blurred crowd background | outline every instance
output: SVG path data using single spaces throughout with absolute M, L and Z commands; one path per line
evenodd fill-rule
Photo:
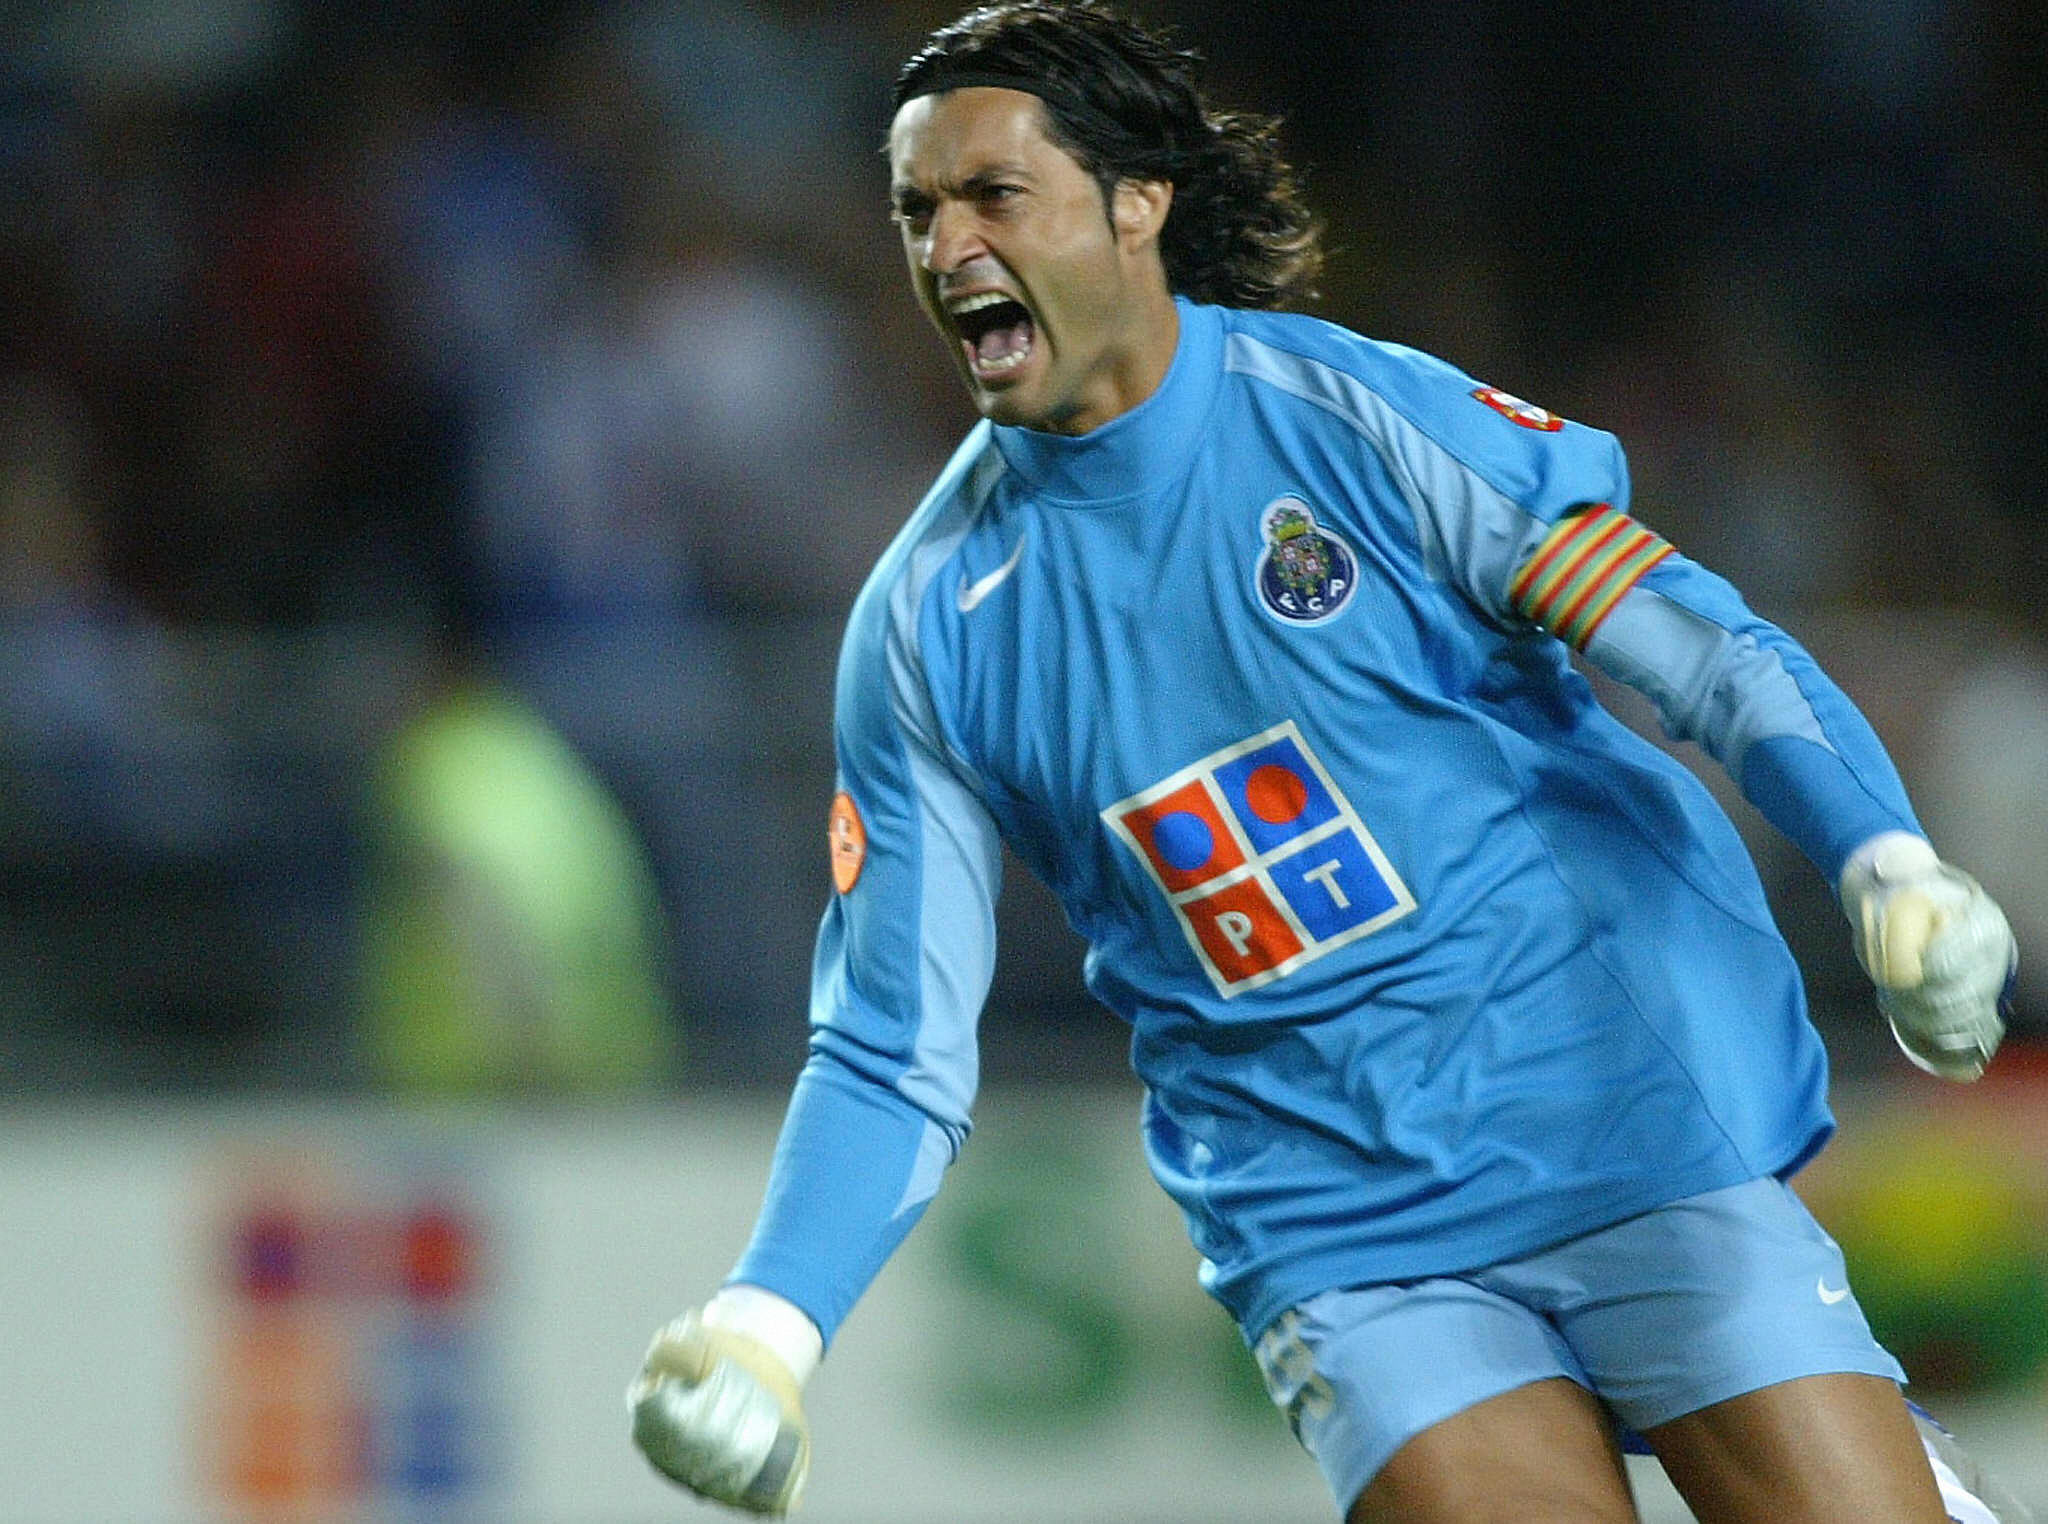
M 485 8 L 437 0 L 64 0 L 0 13 L 0 1094 L 652 1090 L 785 1084 L 801 1061 L 810 940 L 827 893 L 830 674 L 842 619 L 868 567 L 972 419 L 947 360 L 907 296 L 879 158 L 893 69 L 955 7 L 914 0 L 510 0 Z M 1729 0 L 1712 6 L 1152 2 L 1134 8 L 1202 52 L 1217 101 L 1278 114 L 1335 250 L 1319 311 L 1624 438 L 1641 515 L 1809 642 L 1891 743 L 1939 846 L 1994 888 L 2032 952 L 2019 1032 L 2048 1037 L 2048 567 L 2040 484 L 2048 470 L 2048 12 L 2027 0 Z M 1020 871 L 1003 907 L 1004 955 L 984 1036 L 989 1080 L 1108 1076 L 1122 1065 L 1123 1034 L 1080 990 L 1079 945 Z M 1908 1075 L 1874 1018 L 1825 883 L 1735 801 L 1844 1073 Z

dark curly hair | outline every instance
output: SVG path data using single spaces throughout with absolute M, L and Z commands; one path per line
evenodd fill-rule
M 1208 109 L 1196 85 L 1197 56 L 1090 0 L 1011 0 L 974 10 L 931 34 L 897 75 L 892 104 L 954 88 L 991 84 L 1028 91 L 1042 99 L 1052 140 L 1097 180 L 1106 197 L 1125 179 L 1170 181 L 1175 192 L 1159 244 L 1170 288 L 1194 300 L 1248 308 L 1274 309 L 1313 298 L 1323 258 L 1320 221 L 1302 204 L 1296 172 L 1281 157 L 1275 118 Z

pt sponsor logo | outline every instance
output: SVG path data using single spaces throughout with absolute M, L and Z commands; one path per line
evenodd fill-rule
M 1138 858 L 1173 910 L 1213 986 L 1226 998 L 1263 986 L 1409 914 L 1417 903 L 1371 834 L 1291 720 L 1210 755 L 1101 812 L 1106 825 Z

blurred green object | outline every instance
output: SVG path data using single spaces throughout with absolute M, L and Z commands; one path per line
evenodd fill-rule
M 365 906 L 363 952 L 364 1035 L 370 1072 L 384 1085 L 415 1092 L 606 1091 L 646 1087 L 666 1078 L 675 1047 L 660 968 L 661 918 L 652 869 L 632 826 L 599 779 L 539 714 L 500 688 L 471 682 L 440 697 L 392 737 L 374 766 L 370 802 L 372 852 Z
M 1983 1392 L 2017 1386 L 2048 1368 L 2048 1226 L 2011 1161 L 1969 1138 L 1929 1124 L 1904 1123 L 1878 1144 L 1858 1151 L 1853 1168 L 1836 1176 L 1828 1192 L 1827 1225 L 1844 1250 L 1858 1297 L 1878 1337 L 1903 1362 L 1916 1389 Z

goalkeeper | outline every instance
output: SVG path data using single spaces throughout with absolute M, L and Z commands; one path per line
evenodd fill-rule
M 833 884 L 814 963 L 811 1054 L 792 1096 L 756 1231 L 723 1290 L 659 1335 L 630 1394 L 635 1439 L 658 1469 L 705 1496 L 768 1514 L 795 1503 L 810 1460 L 800 1390 L 856 1300 L 920 1215 L 968 1133 L 1002 844 L 1049 884 L 1086 940 L 1089 989 L 1132 1028 L 1150 1167 L 1183 1211 L 1206 1289 L 1232 1314 L 1347 1523 L 1634 1518 L 1615 1425 L 1642 1434 L 1695 1512 L 1714 1521 L 1943 1520 L 1943 1495 L 1901 1392 L 1902 1370 L 1872 1338 L 1836 1249 L 1785 1183 L 1830 1137 L 1825 1057 L 1795 967 L 1732 825 L 1688 771 L 1604 713 L 1571 663 L 1572 652 L 1650 696 L 1671 735 L 1699 743 L 1838 888 L 1857 952 L 1906 1055 L 1941 1077 L 1972 1080 L 1993 1056 L 2016 951 L 1998 907 L 1930 846 L 1871 727 L 1798 644 L 1633 516 L 1618 443 L 1419 354 L 1283 310 L 1315 277 L 1317 237 L 1265 120 L 1205 109 L 1186 56 L 1102 8 L 1028 1 L 975 12 L 933 34 L 896 81 L 890 188 L 912 286 L 982 417 L 875 571 L 848 621 L 837 688 Z

